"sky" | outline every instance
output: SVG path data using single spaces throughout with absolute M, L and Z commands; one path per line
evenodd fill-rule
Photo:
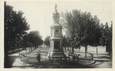
M 84 12 L 85 11 L 89 12 L 93 15 L 96 15 L 100 20 L 100 22 L 105 23 L 105 22 L 109 22 L 110 23 L 112 19 L 112 1 L 110 0 L 6 0 L 8 4 L 14 7 L 14 10 L 19 11 L 25 12 L 24 13 L 24 15 L 27 21 L 30 26 L 30 31 L 39 31 L 39 32 L 43 39 L 49 35 L 50 35 L 50 26 L 54 23 L 53 20 L 52 15 L 54 11 L 54 7 L 56 3 L 57 4 L 59 13 L 73 10 L 74 9 L 80 10 Z

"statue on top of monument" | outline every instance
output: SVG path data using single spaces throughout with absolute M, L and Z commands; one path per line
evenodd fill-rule
M 59 24 L 60 15 L 57 10 L 57 4 L 55 4 L 55 12 L 53 14 L 54 23 L 57 24 Z

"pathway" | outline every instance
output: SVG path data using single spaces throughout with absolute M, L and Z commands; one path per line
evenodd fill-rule
M 48 55 L 47 57 L 48 52 L 48 48 L 44 47 L 40 47 L 34 50 L 30 53 L 25 56 L 27 57 L 21 57 L 20 59 L 19 54 L 19 53 L 23 53 L 27 52 L 24 50 L 18 53 L 16 53 L 9 55 L 11 59 L 12 58 L 13 58 L 15 59 L 12 65 L 14 67 L 24 67 L 22 66 L 27 67 L 29 67 L 34 64 L 39 63 L 38 58 L 37 60 L 37 56 L 40 52 L 41 57 L 41 61 L 47 61 L 48 59 Z M 15 56 L 17 58 L 14 58 Z
M 19 55 L 19 53 L 17 53 L 10 55 L 12 59 L 12 56 L 16 56 L 16 57 L 12 65 L 14 67 L 23 67 L 36 68 L 34 67 L 39 68 L 39 67 L 42 68 L 47 67 L 45 68 L 52 67 L 57 67 L 55 65 L 51 65 L 46 63 L 45 65 L 45 63 L 40 65 L 40 63 L 37 58 L 37 56 L 40 52 L 41 56 L 41 62 L 47 62 L 48 60 L 48 54 L 49 48 L 47 47 L 42 46 L 34 50 L 30 53 L 26 56 L 28 57 L 24 57 L 20 58 Z M 98 54 L 98 56 L 94 53 L 93 52 L 94 56 L 94 60 L 97 62 L 93 63 L 92 61 L 92 64 L 87 65 L 88 64 L 88 61 L 84 61 L 83 64 L 84 65 L 86 65 L 89 67 L 98 68 L 111 68 L 112 65 L 111 60 L 110 60 L 108 55 L 106 54 L 108 53 L 104 53 Z M 62 66 L 63 67 L 65 67 L 64 63 Z M 24 50 L 20 52 L 26 52 Z M 69 64 L 68 67 L 71 67 Z M 75 68 L 77 68 L 76 66 Z

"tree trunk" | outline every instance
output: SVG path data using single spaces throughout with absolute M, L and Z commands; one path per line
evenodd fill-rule
M 110 50 L 108 42 L 108 40 L 106 43 L 106 52 L 109 52 L 109 48 Z
M 80 53 L 80 47 L 78 48 L 79 50 Z
M 87 57 L 87 46 L 85 46 L 85 57 Z
M 98 57 L 98 47 L 96 47 L 96 53 Z
M 9 59 L 10 61 L 8 54 L 8 46 L 5 45 L 4 55 L 5 53 L 4 60 L 4 67 L 6 68 L 10 68 L 11 66 L 10 62 Z
M 74 54 L 74 47 L 72 47 L 72 54 Z

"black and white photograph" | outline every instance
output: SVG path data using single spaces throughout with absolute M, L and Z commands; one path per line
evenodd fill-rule
M 3 0 L 4 6 L 3 5 L 4 10 L 4 41 L 4 68 L 13 68 L 26 69 L 30 68 L 33 69 L 50 68 L 65 69 L 69 68 L 73 69 L 84 69 L 91 68 L 89 69 L 100 68 L 114 68 L 112 67 L 113 61 L 113 49 L 112 45 L 113 37 L 112 35 L 113 31 L 112 7 L 112 0 Z

